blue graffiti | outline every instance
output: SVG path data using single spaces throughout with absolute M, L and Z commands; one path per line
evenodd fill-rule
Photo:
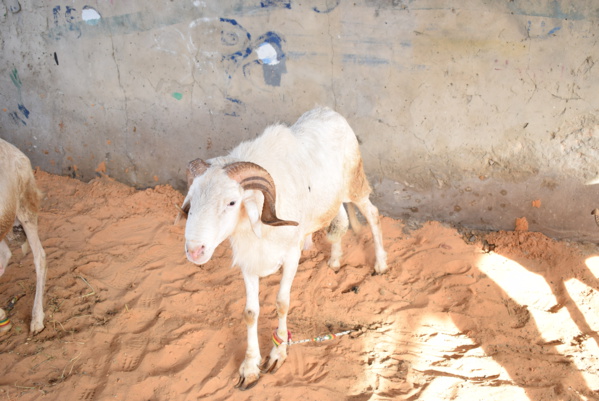
M 17 107 L 20 112 L 14 111 L 9 114 L 15 124 L 20 124 L 27 125 L 25 120 L 29 118 L 30 113 L 28 109 L 23 105 L 22 96 L 22 83 L 16 68 L 13 68 L 10 74 L 10 77 L 17 90 L 18 103 Z M 22 118 L 21 118 L 22 115 L 25 119 Z
M 521 15 L 532 17 L 541 17 L 565 20 L 584 20 L 585 18 L 584 13 L 575 10 L 569 11 L 563 10 L 559 0 L 551 0 L 544 4 L 538 4 L 538 2 L 512 2 L 514 1 L 507 2 L 508 7 L 514 14 Z
M 22 82 L 21 81 L 16 68 L 14 68 L 11 73 L 10 76 L 11 80 L 20 93 L 21 93 Z
M 548 32 L 548 36 L 552 35 L 561 29 L 561 27 L 556 27 L 554 28 Z
M 67 24 L 72 25 L 75 18 L 73 15 L 73 12 L 77 10 L 76 9 L 72 7 L 68 6 L 66 6 L 65 17 Z
M 291 1 L 287 0 L 261 0 L 260 4 L 262 8 L 282 8 L 291 9 Z
M 250 33 L 240 24 L 235 19 L 220 18 L 220 22 L 226 24 L 221 31 L 221 43 L 230 47 L 235 47 L 239 50 L 229 54 L 223 55 L 223 60 L 227 74 L 231 78 L 240 65 L 245 76 L 247 73 L 248 68 L 254 65 L 261 65 L 263 70 L 264 79 L 266 84 L 272 86 L 280 86 L 282 73 L 286 73 L 285 55 L 282 45 L 284 41 L 280 35 L 274 32 L 270 31 L 260 36 L 257 40 L 253 41 Z M 254 51 L 259 49 L 266 44 L 270 47 L 263 49 L 266 50 L 263 56 L 256 60 L 248 60 Z
M 29 111 L 24 105 L 20 104 L 18 104 L 18 108 L 20 112 L 24 115 L 24 117 L 28 119 L 29 117 L 30 112 Z
M 351 63 L 359 65 L 363 65 L 376 66 L 389 64 L 389 60 L 377 57 L 352 54 L 343 54 L 343 63 Z
M 560 26 L 556 26 L 548 31 L 546 31 L 546 25 L 547 25 L 545 21 L 541 21 L 537 28 L 535 25 L 534 27 L 532 21 L 528 20 L 526 27 L 527 34 L 529 38 L 536 38 L 541 39 L 548 38 L 552 36 L 555 36 L 557 32 L 563 28 Z
M 26 121 L 24 120 L 29 118 L 29 114 L 30 114 L 29 110 L 23 105 L 19 103 L 18 106 L 17 106 L 21 114 L 15 111 L 14 112 L 10 112 L 9 115 L 12 119 L 15 124 L 17 124 L 21 123 L 23 125 L 27 125 Z M 21 119 L 21 115 L 25 117 L 25 119 L 22 118 Z
M 53 8 L 52 12 L 53 12 L 54 23 L 57 27 L 59 23 L 59 18 L 61 7 L 59 6 L 57 6 Z
M 251 54 L 252 50 L 250 46 L 251 36 L 249 32 L 244 28 L 234 19 L 220 18 L 220 21 L 227 24 L 221 31 L 221 43 L 227 46 L 234 46 L 241 47 L 243 49 L 224 56 L 223 60 L 230 60 L 237 63 L 239 59 L 245 59 Z
M 245 107 L 245 105 L 241 100 L 230 97 L 225 97 L 225 100 L 232 103 L 229 107 L 225 106 L 225 109 L 224 114 L 227 116 L 235 117 L 239 117 L 239 115 L 236 110 L 241 108 L 243 111 Z
M 20 123 L 23 125 L 27 125 L 25 120 L 22 119 L 17 112 L 10 112 L 9 115 L 15 124 L 19 124 Z
M 259 37 L 258 41 L 262 43 L 266 42 L 275 45 L 280 49 L 281 48 L 281 44 L 283 41 L 281 37 L 276 33 L 271 31 L 270 31 L 265 34 Z
M 256 49 L 266 44 L 270 46 L 271 53 L 262 58 L 260 59 L 260 63 L 262 66 L 265 83 L 271 86 L 280 86 L 282 74 L 287 73 L 285 60 L 286 58 L 282 48 L 282 38 L 275 32 L 270 31 L 258 38 Z
M 317 7 L 313 7 L 313 11 L 318 13 L 322 13 L 324 14 L 329 13 L 335 9 L 339 6 L 341 0 L 335 0 L 335 2 L 331 5 L 325 4 L 328 6 L 321 8 Z
M 55 6 L 52 10 L 55 28 L 54 38 L 58 40 L 63 36 L 63 32 L 60 28 L 61 19 L 64 19 L 64 22 L 68 31 L 77 33 L 77 38 L 81 37 L 82 32 L 79 24 L 75 22 L 76 17 L 75 16 L 76 9 L 70 6 L 66 6 L 64 16 L 61 10 L 61 6 Z

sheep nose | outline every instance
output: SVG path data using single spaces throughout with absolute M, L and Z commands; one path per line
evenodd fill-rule
M 193 248 L 188 248 L 187 252 L 190 257 L 192 260 L 196 260 L 204 254 L 205 250 L 205 245 L 201 245 Z

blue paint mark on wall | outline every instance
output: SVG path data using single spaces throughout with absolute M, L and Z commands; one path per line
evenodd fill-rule
M 75 17 L 74 13 L 76 10 L 75 8 L 68 6 L 66 6 L 65 17 L 65 19 L 70 30 L 77 30 L 73 23 L 75 21 Z
M 22 96 L 22 83 L 16 68 L 13 68 L 10 74 L 10 77 L 17 90 L 18 103 L 17 105 L 18 111 L 14 111 L 9 113 L 10 116 L 15 124 L 21 124 L 26 125 L 26 119 L 28 119 L 30 115 L 30 111 L 23 105 Z
M 13 69 L 10 75 L 11 80 L 20 93 L 22 85 L 22 83 L 18 74 L 18 72 L 15 67 L 15 69 Z
M 189 13 L 173 12 L 169 14 L 158 14 L 149 12 L 145 13 L 140 12 L 120 15 L 107 18 L 102 18 L 98 12 L 99 20 L 96 18 L 97 23 L 91 23 L 93 20 L 86 20 L 82 10 L 82 16 L 81 20 L 75 18 L 74 8 L 70 7 L 70 21 L 66 21 L 66 17 L 61 10 L 61 6 L 57 6 L 52 9 L 54 21 L 54 26 L 49 29 L 47 36 L 52 39 L 59 40 L 71 31 L 77 32 L 87 36 L 106 35 L 126 35 L 128 34 L 147 31 L 177 24 L 193 19 L 203 17 L 194 10 Z
M 27 125 L 25 120 L 22 119 L 17 112 L 10 112 L 9 115 L 13 121 L 14 123 L 18 125 L 19 123 L 23 125 Z
M 352 54 L 344 54 L 342 58 L 343 63 L 351 63 L 355 64 L 362 65 L 376 66 L 389 64 L 389 60 L 377 57 Z
M 229 102 L 230 102 L 229 106 L 225 106 L 225 109 L 224 114 L 229 116 L 238 117 L 237 111 L 238 109 L 242 109 L 242 111 L 244 107 L 244 103 L 240 100 L 235 98 L 229 97 L 224 98 Z
M 239 67 L 241 66 L 245 76 L 248 68 L 257 64 L 262 66 L 265 83 L 271 86 L 280 86 L 282 74 L 286 73 L 285 54 L 283 50 L 283 45 L 284 41 L 280 35 L 274 32 L 270 31 L 260 36 L 257 40 L 253 41 L 250 33 L 240 24 L 235 19 L 220 18 L 220 22 L 224 24 L 221 33 L 221 43 L 229 47 L 235 47 L 237 50 L 231 53 L 223 55 L 223 60 L 228 77 L 231 79 Z M 250 56 L 256 51 L 257 60 L 250 60 Z
M 554 28 L 548 32 L 548 36 L 552 35 L 561 29 L 561 27 L 556 27 Z
M 585 16 L 583 12 L 575 9 L 565 10 L 561 8 L 563 3 L 569 4 L 572 8 L 572 2 L 562 2 L 559 0 L 547 0 L 545 1 L 535 2 L 513 1 L 507 2 L 508 7 L 513 13 L 518 15 L 542 17 L 555 19 L 568 20 L 584 20 Z
M 57 6 L 52 9 L 53 14 L 54 24 L 57 26 L 59 23 L 59 19 L 61 7 L 59 6 Z
M 339 6 L 341 0 L 335 0 L 334 4 L 329 5 L 328 2 L 329 4 L 328 0 L 323 7 L 313 7 L 313 11 L 317 12 L 318 13 L 325 13 L 323 14 L 329 13 L 335 9 Z
M 262 8 L 282 8 L 291 9 L 291 1 L 287 0 L 264 0 L 260 2 L 260 4 Z
M 531 20 L 527 21 L 526 29 L 528 37 L 529 38 L 542 39 L 546 39 L 550 37 L 555 36 L 557 32 L 563 28 L 560 26 L 556 26 L 551 29 L 547 31 L 547 25 L 545 21 L 541 21 L 540 23 L 534 24 Z
M 65 32 L 60 29 L 61 23 L 64 23 L 66 30 L 72 32 L 76 32 L 77 38 L 81 37 L 82 33 L 79 24 L 75 22 L 76 18 L 75 15 L 76 9 L 66 5 L 64 15 L 62 12 L 61 6 L 55 6 L 52 10 L 53 16 L 55 33 L 54 36 L 50 35 L 58 40 L 62 37 Z
M 29 117 L 30 112 L 29 111 L 24 105 L 20 104 L 18 104 L 18 108 L 19 110 L 26 119 L 30 118 Z
M 259 59 L 262 66 L 265 83 L 271 86 L 280 86 L 282 74 L 287 73 L 285 55 L 282 48 L 283 39 L 275 32 L 270 31 L 259 37 L 255 48 Z
M 245 59 L 251 54 L 252 50 L 250 46 L 251 36 L 249 32 L 234 19 L 220 18 L 220 20 L 224 25 L 221 31 L 221 43 L 227 46 L 240 48 L 241 49 L 225 56 L 222 59 L 232 61 L 236 63 L 241 59 Z

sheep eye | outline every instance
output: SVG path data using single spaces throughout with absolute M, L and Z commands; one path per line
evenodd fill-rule
M 229 204 L 229 206 L 233 206 L 237 203 L 235 201 L 231 201 Z

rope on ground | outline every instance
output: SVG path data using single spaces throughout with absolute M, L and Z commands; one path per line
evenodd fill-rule
M 300 344 L 310 342 L 321 342 L 334 339 L 352 333 L 358 330 L 349 330 L 334 334 L 333 333 L 322 335 L 315 337 L 296 341 L 292 341 L 291 334 L 288 330 L 288 337 L 287 341 L 282 340 L 277 334 L 277 328 L 273 332 L 272 340 L 274 345 L 278 346 L 282 344 L 289 345 Z

